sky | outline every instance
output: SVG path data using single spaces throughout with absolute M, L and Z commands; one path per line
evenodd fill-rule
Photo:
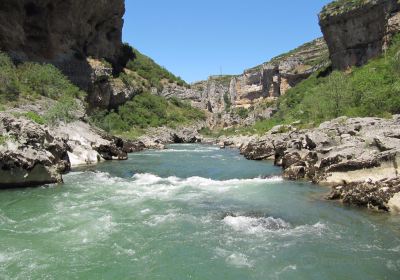
M 176 75 L 181 77 L 188 82 L 198 81 L 207 79 L 210 75 L 229 74 L 241 74 L 244 70 L 263 63 L 276 56 L 286 52 L 314 39 L 322 36 L 318 22 L 318 14 L 324 5 L 332 0 L 126 0 L 126 10 L 123 34 L 123 40 L 150 57 Z

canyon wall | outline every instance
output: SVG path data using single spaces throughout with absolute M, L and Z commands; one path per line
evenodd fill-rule
M 329 65 L 329 55 L 327 46 L 324 39 L 320 38 L 305 44 L 285 54 L 279 56 L 266 63 L 244 71 L 243 75 L 232 75 L 212 76 L 207 80 L 194 83 L 190 88 L 181 87 L 174 84 L 166 85 L 161 92 L 154 91 L 155 93 L 168 98 L 175 97 L 188 101 L 195 107 L 206 110 L 210 113 L 209 118 L 210 126 L 220 126 L 225 127 L 240 124 L 253 124 L 256 120 L 270 117 L 274 113 L 274 108 L 269 107 L 267 103 L 270 103 L 303 80 L 307 78 L 313 73 Z M 245 117 L 238 115 L 237 111 L 243 109 L 251 109 Z
M 323 39 L 320 38 L 303 45 L 296 49 L 273 59 L 269 62 L 248 70 L 245 70 L 243 75 L 238 76 L 233 79 L 231 84 L 230 93 L 235 106 L 240 107 L 249 107 L 267 98 L 275 98 L 285 94 L 287 90 L 293 87 L 303 80 L 307 78 L 313 73 L 329 64 L 327 47 Z
M 65 60 L 69 60 L 73 57 L 82 58 L 91 56 L 97 58 L 103 58 L 111 62 L 116 63 L 120 54 L 122 45 L 121 36 L 122 36 L 123 16 L 125 11 L 124 0 L 104 1 L 69 0 L 1 0 L 0 5 L 0 49 L 9 53 L 16 59 L 34 61 L 54 62 L 59 63 Z
M 321 28 L 328 46 L 333 67 L 336 69 L 344 70 L 352 66 L 360 66 L 366 63 L 370 59 L 378 56 L 387 48 L 393 35 L 400 30 L 400 5 L 397 0 L 367 0 L 359 4 L 353 1 L 336 1 L 327 5 L 319 15 Z
M 88 93 L 88 99 L 90 107 L 99 107 L 105 109 L 115 108 L 122 104 L 132 96 L 135 91 L 127 89 L 122 86 L 115 87 L 112 75 L 122 71 L 128 60 L 134 58 L 133 51 L 122 44 L 122 38 L 123 16 L 125 12 L 125 0 L 105 1 L 69 0 L 1 0 L 0 5 L 0 51 L 6 52 L 17 62 L 31 61 L 45 63 L 51 63 L 61 70 L 72 82 Z

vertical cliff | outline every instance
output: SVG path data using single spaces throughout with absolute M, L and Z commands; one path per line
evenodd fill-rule
M 115 88 L 111 74 L 120 73 L 128 60 L 134 57 L 132 51 L 122 44 L 122 37 L 123 17 L 125 10 L 125 0 L 101 1 L 73 0 L 1 0 L 0 5 L 0 51 L 6 52 L 17 62 L 30 61 L 46 63 L 51 63 L 60 69 L 71 81 L 89 94 L 88 99 L 89 103 L 92 107 L 113 108 L 126 101 L 123 97 L 133 95 L 125 89 Z
M 399 32 L 400 22 L 400 3 L 396 0 L 354 0 L 350 1 L 338 0 L 327 5 L 319 15 L 321 28 L 329 48 L 331 61 L 334 68 L 343 70 L 352 66 L 360 66 L 366 63 L 370 59 L 380 55 L 387 48 L 394 33 Z
M 285 94 L 287 90 L 293 87 L 316 71 L 328 65 L 329 63 L 327 47 L 323 39 L 320 38 L 303 45 L 292 51 L 277 57 L 264 64 L 245 71 L 243 75 L 238 76 L 233 79 L 230 91 L 234 101 L 234 105 L 240 107 L 248 107 L 267 98 L 275 98 Z
M 54 62 L 58 63 L 74 58 L 93 57 L 106 59 L 113 63 L 117 63 L 121 50 L 122 43 L 121 38 L 123 22 L 124 6 L 124 0 L 104 1 L 66 0 L 1 0 L 0 5 L 0 50 L 9 52 L 15 59 L 35 61 Z
M 276 98 L 285 94 L 287 90 L 293 87 L 316 71 L 329 65 L 328 52 L 326 44 L 322 38 L 319 38 L 285 54 L 279 56 L 266 63 L 244 71 L 243 75 L 231 76 L 212 76 L 206 81 L 197 82 L 193 84 L 191 89 L 185 89 L 174 86 L 166 87 L 161 95 L 168 97 L 173 96 L 188 100 L 198 107 L 201 107 L 215 113 L 221 113 L 224 109 L 227 101 L 231 104 L 233 108 L 239 107 L 243 107 L 247 108 L 269 98 Z

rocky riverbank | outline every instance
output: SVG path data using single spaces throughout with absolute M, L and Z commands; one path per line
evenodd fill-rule
M 299 130 L 292 126 L 280 126 L 273 129 L 267 134 L 261 137 L 246 137 L 222 138 L 218 140 L 226 146 L 238 146 L 241 152 L 247 159 L 254 160 L 272 159 L 276 165 L 283 167 L 284 178 L 291 180 L 307 180 L 315 183 L 332 187 L 332 191 L 328 198 L 334 200 L 342 200 L 344 203 L 388 211 L 399 211 L 400 181 L 399 173 L 400 155 L 400 116 L 396 115 L 391 119 L 369 118 L 341 118 L 323 123 L 317 128 L 313 129 Z
M 128 153 L 140 151 L 147 149 L 164 149 L 167 143 L 198 143 L 205 140 L 197 131 L 205 124 L 199 123 L 186 128 L 179 128 L 175 129 L 165 128 L 150 129 L 146 134 L 135 141 L 124 140 L 118 137 L 112 136 L 84 121 L 84 118 L 67 124 L 63 123 L 53 126 L 41 125 L 29 119 L 22 112 L 11 111 L 0 113 L 0 188 L 29 187 L 62 182 L 62 174 L 66 173 L 74 167 L 85 165 L 90 165 L 107 160 L 124 160 L 128 158 Z
M 30 120 L 23 116 L 18 116 L 8 113 L 0 113 L 0 188 L 21 187 L 36 186 L 51 183 L 57 183 L 62 182 L 62 174 L 68 172 L 72 167 L 85 164 L 93 164 L 105 160 L 117 159 L 122 160 L 127 158 L 126 148 L 127 144 L 121 139 L 116 137 L 110 136 L 103 132 L 92 127 L 88 124 L 82 121 L 76 121 L 72 123 L 60 125 L 56 127 L 49 127 L 45 125 L 40 125 Z

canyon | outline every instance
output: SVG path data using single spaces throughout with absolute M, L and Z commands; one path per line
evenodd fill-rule
M 0 151 L 1 167 L 4 180 L 0 185 L 19 186 L 23 184 L 37 185 L 61 181 L 61 174 L 67 172 L 71 165 L 117 159 L 126 159 L 127 153 L 150 148 L 163 148 L 165 143 L 178 142 L 222 142 L 222 146 L 238 146 L 248 159 L 264 159 L 275 156 L 275 163 L 283 167 L 285 176 L 289 179 L 304 179 L 322 183 L 329 178 L 340 178 L 329 183 L 335 187 L 331 198 L 338 198 L 358 204 L 388 210 L 389 200 L 397 194 L 397 183 L 398 147 L 392 147 L 390 143 L 398 139 L 396 135 L 390 136 L 390 132 L 397 131 L 399 125 L 397 116 L 389 123 L 381 119 L 371 120 L 345 120 L 341 123 L 332 123 L 329 127 L 300 131 L 290 126 L 275 127 L 270 133 L 263 136 L 237 137 L 234 141 L 227 136 L 217 140 L 204 138 L 197 132 L 202 128 L 224 128 L 255 124 L 256 120 L 268 119 L 276 113 L 275 102 L 292 88 L 313 75 L 328 75 L 333 70 L 345 70 L 353 66 L 361 66 L 384 52 L 400 28 L 400 15 L 397 1 L 366 1 L 365 5 L 348 5 L 339 0 L 326 6 L 319 16 L 321 28 L 324 36 L 263 64 L 244 71 L 241 75 L 223 76 L 211 76 L 208 80 L 195 83 L 189 86 L 169 81 L 163 81 L 162 88 L 151 87 L 146 79 L 126 68 L 128 60 L 135 60 L 135 54 L 131 48 L 123 44 L 121 39 L 124 9 L 124 1 L 99 1 L 93 4 L 86 1 L 3 1 L 0 5 L 0 50 L 8 54 L 15 63 L 30 61 L 52 64 L 62 71 L 74 84 L 88 93 L 86 100 L 88 107 L 81 110 L 116 110 L 137 95 L 148 89 L 153 94 L 169 99 L 176 98 L 207 112 L 207 120 L 187 128 L 165 129 L 156 129 L 136 141 L 127 141 L 91 127 L 85 111 L 79 118 L 78 122 L 56 128 L 41 126 L 27 120 L 23 117 L 2 112 L 0 127 L 3 143 Z M 394 178 L 384 175 L 367 183 L 384 186 L 377 190 L 390 189 L 382 203 L 366 202 L 360 203 L 353 199 L 343 199 L 355 189 L 370 189 L 361 178 L 349 180 L 350 172 L 378 168 L 387 166 Z M 385 126 L 391 131 L 385 130 L 372 140 L 364 134 L 364 128 L 345 131 L 356 122 L 367 123 L 361 126 L 374 130 Z M 366 143 L 371 157 L 361 162 L 354 161 L 355 157 L 367 155 L 358 150 L 360 143 Z M 135 82 L 127 83 L 120 74 L 130 77 Z M 75 134 L 74 127 L 79 127 L 84 136 Z M 276 137 L 280 138 L 282 146 L 275 146 Z M 246 116 L 239 114 L 242 109 L 247 110 Z M 329 142 L 318 142 L 320 136 Z M 317 141 L 309 135 L 317 135 Z M 335 174 L 326 173 L 335 170 Z

